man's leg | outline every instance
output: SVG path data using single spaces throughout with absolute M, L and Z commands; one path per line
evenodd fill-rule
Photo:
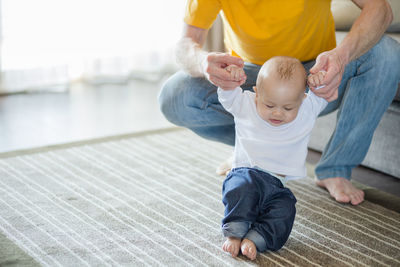
M 162 89 L 159 96 L 159 102 L 161 111 L 168 120 L 174 124 L 188 128 L 202 137 L 230 145 L 234 145 L 235 136 L 234 121 L 232 115 L 226 111 L 218 101 L 217 88 L 207 80 L 203 78 L 194 78 L 181 71 L 175 74 L 167 80 Z M 260 66 L 246 63 L 244 68 L 247 76 L 247 82 L 241 87 L 246 90 L 250 90 L 255 83 Z
M 176 125 L 188 128 L 204 138 L 225 143 L 225 144 L 234 145 L 234 123 L 232 115 L 227 112 L 218 101 L 217 92 L 217 87 L 212 84 L 204 78 L 194 78 L 184 72 L 179 71 L 167 80 L 162 89 L 159 96 L 159 102 L 161 111 L 168 120 Z
M 352 185 L 350 181 L 352 169 L 362 162 L 368 150 L 375 130 L 384 113 L 394 98 L 400 77 L 400 45 L 391 38 L 383 37 L 380 42 L 364 55 L 350 63 L 346 68 L 339 91 L 339 99 L 330 103 L 320 115 L 327 114 L 338 108 L 336 128 L 323 152 L 321 159 L 315 170 L 318 180 L 317 184 L 327 189 L 338 202 L 350 202 L 355 206 L 364 200 L 364 193 Z

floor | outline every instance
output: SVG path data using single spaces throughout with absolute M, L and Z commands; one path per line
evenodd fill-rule
M 18 94 L 0 97 L 0 153 L 71 142 L 154 129 L 166 128 L 174 126 L 165 120 L 158 108 L 157 96 L 163 80 L 157 82 L 141 81 L 132 81 L 128 84 L 120 85 L 73 85 L 67 93 L 48 93 Z M 363 167 L 358 167 L 353 172 L 353 179 L 365 185 L 370 186 L 400 197 L 400 179 Z M 319 152 L 310 150 L 306 161 L 312 163 L 317 163 L 321 155 Z
M 67 93 L 44 93 L 18 94 L 0 97 L 0 153 L 9 151 L 25 149 L 102 137 L 168 127 L 173 126 L 165 120 L 158 108 L 157 99 L 158 91 L 161 86 L 162 82 L 135 81 L 124 85 L 103 85 L 99 86 L 81 85 L 73 85 Z

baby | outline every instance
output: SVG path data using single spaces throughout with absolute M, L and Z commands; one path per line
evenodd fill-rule
M 262 252 L 268 250 L 275 251 L 280 249 L 286 242 L 292 229 L 296 211 L 295 206 L 296 198 L 289 189 L 284 187 L 285 181 L 306 176 L 305 162 L 309 137 L 317 116 L 327 106 L 327 101 L 315 95 L 310 91 L 305 94 L 307 78 L 306 71 L 300 61 L 294 58 L 286 57 L 273 57 L 262 66 L 258 75 L 254 92 L 244 91 L 239 87 L 232 90 L 226 90 L 218 87 L 218 98 L 224 108 L 234 116 L 236 136 L 232 168 L 224 181 L 222 191 L 225 208 L 224 217 L 222 221 L 222 232 L 227 239 L 223 245 L 223 250 L 236 257 L 240 251 L 247 257 L 252 260 L 256 259 L 257 251 Z M 232 65 L 226 68 L 232 78 L 243 83 L 245 78 L 244 70 L 236 66 Z M 309 76 L 309 82 L 313 87 L 320 86 L 325 73 L 322 72 Z

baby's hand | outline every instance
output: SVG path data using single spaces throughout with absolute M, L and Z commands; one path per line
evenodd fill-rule
M 309 86 L 317 90 L 325 86 L 323 83 L 324 78 L 326 74 L 326 71 L 319 71 L 318 73 L 314 74 L 310 74 L 308 77 L 307 81 Z
M 240 82 L 240 86 L 241 85 L 245 82 L 246 78 L 246 76 L 243 68 L 241 68 L 235 65 L 230 65 L 225 68 L 225 70 L 226 70 L 230 73 L 231 77 L 231 79 L 235 81 Z

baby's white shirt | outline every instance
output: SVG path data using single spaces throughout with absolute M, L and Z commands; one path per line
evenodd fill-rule
M 301 178 L 306 176 L 306 170 L 305 163 L 307 152 L 307 147 L 309 140 L 311 131 L 320 112 L 328 105 L 326 100 L 317 96 L 310 91 L 307 93 L 307 97 L 303 101 L 296 117 L 292 122 L 277 126 L 273 126 L 259 116 L 256 110 L 255 97 L 255 93 L 248 90 L 244 91 L 239 87 L 233 90 L 224 90 L 218 87 L 218 98 L 224 108 L 234 116 L 236 136 L 235 141 L 234 158 L 232 168 L 243 167 L 258 168 L 274 174 L 281 174 L 286 176 L 286 180 L 291 180 Z

